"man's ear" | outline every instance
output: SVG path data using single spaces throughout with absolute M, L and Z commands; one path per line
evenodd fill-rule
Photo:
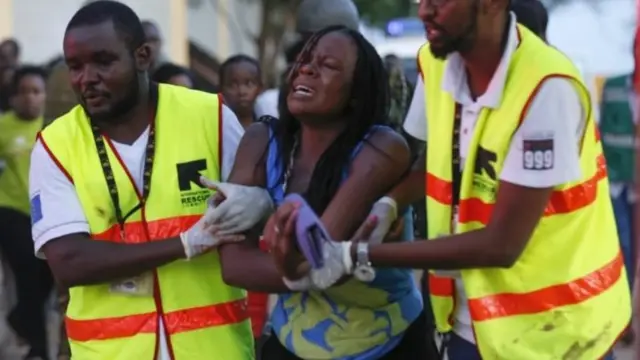
M 134 51 L 134 58 L 137 71 L 146 71 L 150 70 L 151 64 L 151 56 L 152 52 L 150 46 L 145 43 Z

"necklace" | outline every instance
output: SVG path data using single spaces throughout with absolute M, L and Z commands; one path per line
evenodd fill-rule
M 299 137 L 296 135 L 292 149 L 290 153 L 289 159 L 286 170 L 283 177 L 283 181 L 282 185 L 283 195 L 287 194 L 288 185 L 293 169 L 295 160 L 295 156 L 297 152 L 299 144 Z

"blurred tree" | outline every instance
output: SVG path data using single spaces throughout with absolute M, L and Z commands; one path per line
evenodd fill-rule
M 242 25 L 240 30 L 244 32 L 246 36 L 253 40 L 256 47 L 257 57 L 261 64 L 264 80 L 267 87 L 275 85 L 278 77 L 278 61 L 282 54 L 286 39 L 286 35 L 292 32 L 295 26 L 296 9 L 302 0 L 240 0 L 246 3 L 259 6 L 260 11 L 259 22 L 257 33 L 252 32 L 243 18 L 233 19 Z M 218 8 L 217 4 L 217 0 L 211 0 L 212 4 Z
M 541 0 L 543 4 L 547 7 L 548 11 L 550 12 L 556 9 L 557 8 L 576 2 L 583 2 L 589 5 L 594 7 L 594 10 L 597 10 L 597 6 L 604 0 Z
M 257 50 L 258 58 L 262 66 L 264 77 L 267 85 L 274 85 L 278 76 L 278 61 L 287 42 L 287 35 L 293 32 L 295 25 L 296 8 L 302 0 L 241 0 L 247 3 L 260 4 L 260 25 L 257 34 L 251 33 L 247 26 L 243 26 L 247 35 L 254 40 Z M 354 0 L 363 19 L 372 24 L 381 24 L 392 18 L 408 16 L 412 14 L 412 10 L 415 6 L 415 0 Z M 237 21 L 242 23 L 243 18 Z M 214 5 L 217 0 L 212 0 Z
M 360 16 L 371 24 L 376 25 L 381 25 L 393 18 L 403 17 L 411 15 L 411 11 L 416 2 L 413 0 L 378 0 L 374 1 L 368 0 L 353 0 L 360 12 Z
M 416 3 L 414 0 L 378 0 L 374 1 L 370 0 L 354 0 L 354 2 L 358 8 L 362 18 L 371 24 L 378 25 L 382 25 L 387 21 L 394 18 L 410 16 L 412 13 L 412 9 Z

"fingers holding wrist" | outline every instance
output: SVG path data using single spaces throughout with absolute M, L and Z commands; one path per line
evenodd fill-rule
M 288 289 L 294 291 L 303 291 L 308 290 L 312 287 L 312 282 L 309 276 L 306 276 L 302 278 L 297 280 L 290 280 L 285 277 L 282 278 L 283 282 Z

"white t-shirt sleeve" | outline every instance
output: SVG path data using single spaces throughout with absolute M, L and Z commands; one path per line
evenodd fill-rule
M 44 244 L 59 237 L 76 233 L 89 233 L 89 225 L 73 184 L 53 160 L 40 141 L 37 141 L 31 155 L 29 182 L 29 191 L 31 202 L 32 234 L 36 256 L 44 258 L 41 249 Z
M 426 108 L 424 92 L 424 84 L 421 75 L 418 75 L 414 92 L 410 106 L 403 126 L 405 131 L 414 138 L 426 142 L 427 140 L 427 129 Z
M 580 160 L 580 143 L 585 130 L 586 114 L 574 85 L 569 80 L 562 78 L 550 78 L 544 82 L 532 102 L 520 127 L 515 133 L 500 176 L 501 180 L 527 187 L 538 188 L 544 188 L 556 186 L 577 180 L 581 177 Z
M 222 149 L 221 180 L 226 182 L 234 165 L 237 150 L 241 139 L 244 134 L 244 129 L 233 111 L 225 105 L 222 105 L 222 145 Z
M 279 93 L 279 89 L 275 88 L 276 89 L 269 89 L 263 92 L 256 100 L 254 107 L 254 113 L 258 118 L 262 116 L 268 115 L 277 118 L 279 117 L 278 104 Z

